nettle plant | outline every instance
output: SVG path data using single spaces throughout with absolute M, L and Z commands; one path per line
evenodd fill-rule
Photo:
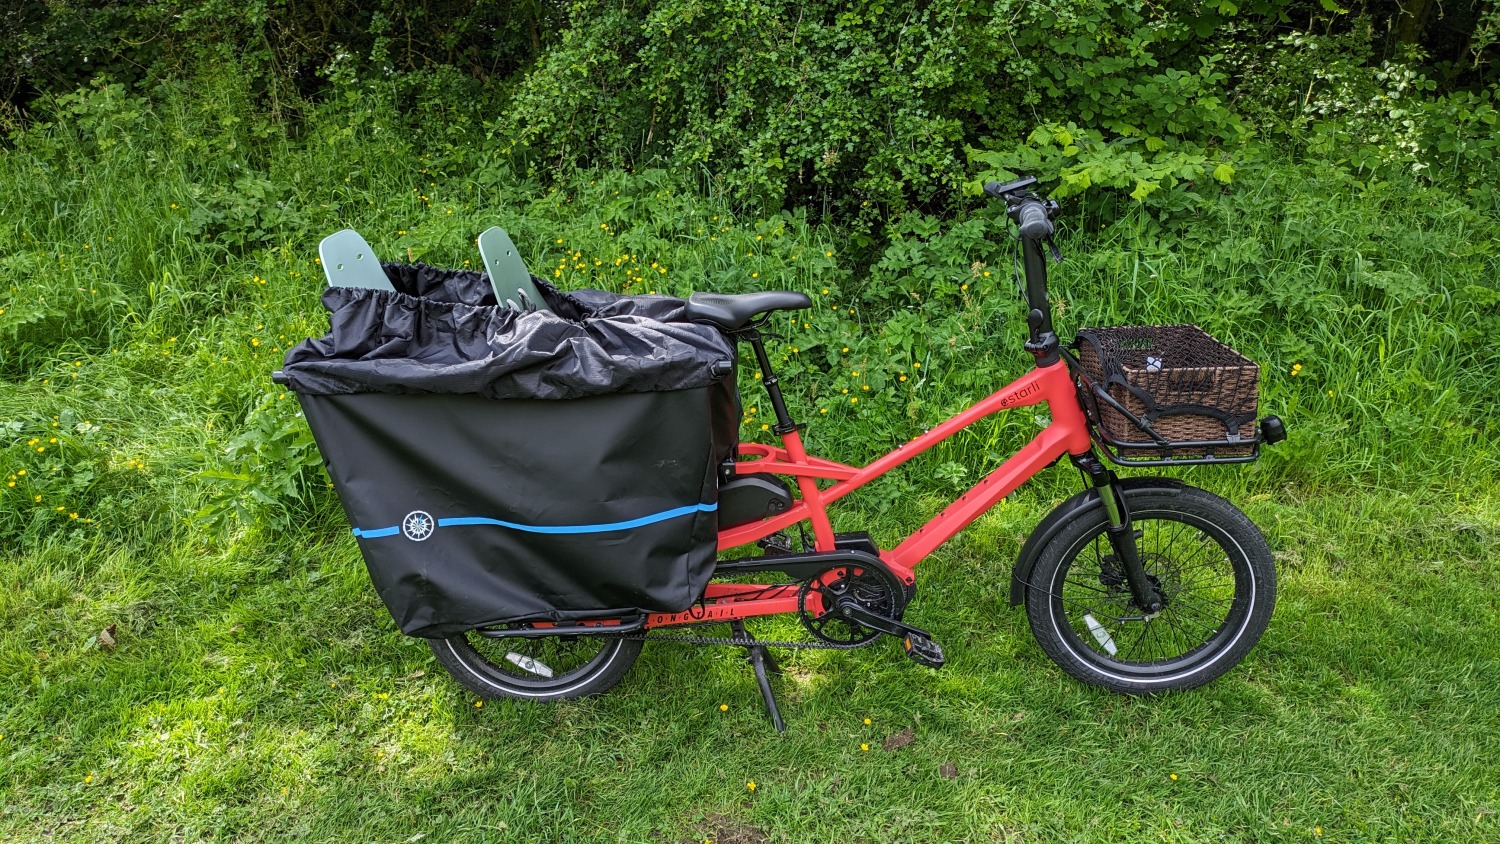
M 979 178 L 966 185 L 970 193 L 979 194 L 985 181 L 993 179 L 1010 180 L 1021 172 L 1057 181 L 1050 195 L 1060 198 L 1081 194 L 1094 187 L 1128 191 L 1129 198 L 1169 210 L 1190 206 L 1198 200 L 1192 189 L 1202 182 L 1229 184 L 1236 173 L 1226 153 L 1208 150 L 1191 143 L 1150 135 L 1123 135 L 1108 140 L 1100 130 L 1083 128 L 1072 122 L 1040 126 L 1025 141 L 1006 150 L 969 150 L 970 159 L 979 166 Z

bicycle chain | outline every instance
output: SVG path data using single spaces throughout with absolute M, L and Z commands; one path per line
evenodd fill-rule
M 861 643 L 844 644 L 821 641 L 778 641 L 733 637 L 711 637 L 655 635 L 645 632 L 623 635 L 625 639 L 682 644 L 717 645 L 747 647 L 769 647 L 795 649 L 854 650 L 869 646 L 880 639 L 878 635 Z M 728 622 L 707 622 L 692 626 L 705 626 L 723 624 Z M 807 581 L 801 581 L 804 587 Z

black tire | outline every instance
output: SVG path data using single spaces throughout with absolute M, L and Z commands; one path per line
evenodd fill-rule
M 1062 527 L 1039 552 L 1026 593 L 1027 616 L 1037 641 L 1050 658 L 1077 680 L 1125 694 L 1148 694 L 1196 687 L 1214 680 L 1238 664 L 1261 637 L 1272 615 L 1276 592 L 1274 563 L 1263 535 L 1243 513 L 1223 499 L 1192 486 L 1173 490 L 1153 489 L 1126 492 L 1133 527 L 1142 533 L 1138 547 L 1148 576 L 1155 578 L 1165 598 L 1165 608 L 1148 619 L 1135 604 L 1106 535 L 1107 519 L 1102 506 L 1093 506 Z
M 645 641 L 614 636 L 560 636 L 537 638 L 487 638 L 473 631 L 446 639 L 429 639 L 428 644 L 439 662 L 462 686 L 483 698 L 492 699 L 509 698 L 536 701 L 574 699 L 602 693 L 616 685 L 637 659 Z

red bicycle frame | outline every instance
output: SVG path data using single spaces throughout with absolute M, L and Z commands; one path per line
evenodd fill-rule
M 1026 445 L 896 547 L 880 554 L 882 560 L 906 585 L 914 582 L 914 569 L 922 559 L 1040 471 L 1065 455 L 1083 455 L 1091 449 L 1090 434 L 1068 366 L 1058 362 L 1038 367 L 959 414 L 861 469 L 808 455 L 796 429 L 781 436 L 783 447 L 752 443 L 740 444 L 738 467 L 746 471 L 796 477 L 801 496 L 787 511 L 770 518 L 720 531 L 718 545 L 721 550 L 750 544 L 806 519 L 812 523 L 816 551 L 834 551 L 836 542 L 827 511 L 828 505 L 903 464 L 978 421 L 1001 411 L 1047 403 L 1052 421 Z M 705 593 L 705 604 L 683 612 L 650 614 L 646 628 L 719 621 L 798 611 L 796 583 L 781 587 L 758 587 L 740 583 L 709 583 Z M 827 488 L 818 486 L 820 481 L 833 481 Z

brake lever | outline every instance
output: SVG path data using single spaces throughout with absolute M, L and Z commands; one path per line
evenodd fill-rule
M 1052 237 L 1048 237 L 1046 243 L 1052 257 L 1055 263 L 1060 263 L 1064 260 L 1059 248 Z

